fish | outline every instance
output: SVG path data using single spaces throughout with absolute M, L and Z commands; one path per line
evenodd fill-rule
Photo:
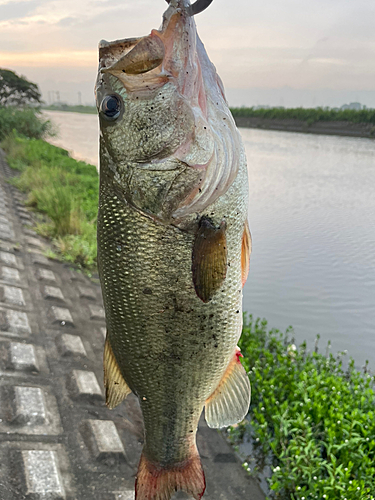
M 222 82 L 209 58 L 197 32 L 194 16 L 205 9 L 213 0 L 170 0 L 159 29 L 153 29 L 148 36 L 99 43 L 99 68 L 95 89 L 100 125 L 100 189 L 97 225 L 98 265 L 106 317 L 107 331 L 104 349 L 104 378 L 107 406 L 111 409 L 119 405 L 131 392 L 138 397 L 144 421 L 144 443 L 135 483 L 136 500 L 169 500 L 175 491 L 183 490 L 197 500 L 203 496 L 206 486 L 204 473 L 196 443 L 198 423 L 204 408 L 206 423 L 214 429 L 236 424 L 247 415 L 250 403 L 250 385 L 237 344 L 242 330 L 242 291 L 249 269 L 251 242 L 248 220 L 248 183 L 246 159 L 241 138 L 229 109 Z

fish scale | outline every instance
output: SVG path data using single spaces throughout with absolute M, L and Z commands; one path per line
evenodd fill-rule
M 139 397 L 145 421 L 147 450 L 154 460 L 164 460 L 165 436 L 180 439 L 185 437 L 188 431 L 195 430 L 205 402 L 219 382 L 229 362 L 241 328 L 242 296 L 240 270 L 241 229 L 244 223 L 244 214 L 241 219 L 236 213 L 244 213 L 241 206 L 245 204 L 246 198 L 243 194 L 241 174 L 226 195 L 233 200 L 231 208 L 222 198 L 207 210 L 208 214 L 215 213 L 220 220 L 224 208 L 227 223 L 228 247 L 232 256 L 226 282 L 217 298 L 207 304 L 203 304 L 195 293 L 191 275 L 191 258 L 193 235 L 186 231 L 156 223 L 150 218 L 140 213 L 112 193 L 119 189 L 107 180 L 101 184 L 98 223 L 99 270 L 103 286 L 108 329 L 112 347 L 123 375 L 130 387 Z M 175 446 L 170 461 L 178 461 L 188 452 Z M 171 401 L 178 401 L 181 419 L 172 419 Z M 163 416 L 167 422 L 168 432 L 161 430 L 158 435 L 154 435 Z

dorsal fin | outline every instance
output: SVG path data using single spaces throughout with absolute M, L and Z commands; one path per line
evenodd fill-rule
M 118 405 L 132 392 L 123 377 L 120 370 L 109 341 L 108 330 L 107 333 L 104 349 L 104 382 L 106 393 L 106 405 L 111 409 L 115 408 Z
M 209 427 L 218 428 L 236 424 L 244 419 L 248 412 L 250 404 L 251 391 L 249 379 L 244 368 L 239 359 L 241 356 L 240 350 L 237 346 L 236 352 L 231 361 L 218 386 L 211 396 L 207 399 L 205 407 L 205 418 Z
M 218 229 L 210 219 L 204 215 L 199 222 L 199 228 L 194 243 L 192 255 L 192 271 L 195 290 L 199 298 L 204 302 L 209 302 L 212 298 L 214 294 L 221 286 L 226 276 L 227 268 L 227 248 L 225 231 L 226 225 L 223 221 Z
M 250 258 L 252 247 L 252 243 L 251 236 L 249 228 L 248 220 L 246 220 L 242 240 L 241 262 L 242 274 L 242 286 L 244 286 L 246 282 L 248 276 L 250 264 Z

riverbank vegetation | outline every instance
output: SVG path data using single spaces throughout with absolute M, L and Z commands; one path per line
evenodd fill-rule
M 313 352 L 308 352 L 305 343 L 296 348 L 290 331 L 283 334 L 276 330 L 268 330 L 266 321 L 254 321 L 251 316 L 246 320 L 240 344 L 245 367 L 248 371 L 252 387 L 252 401 L 248 420 L 233 428 L 229 428 L 229 435 L 233 444 L 238 445 L 249 438 L 254 448 L 252 452 L 260 459 L 256 462 L 250 457 L 243 463 L 248 472 L 257 475 L 264 464 L 264 456 L 271 467 L 272 473 L 269 483 L 272 498 L 279 500 L 359 500 L 373 500 L 375 496 L 375 406 L 374 377 L 368 373 L 366 367 L 362 373 L 355 369 L 353 360 L 344 370 L 340 354 L 336 357 L 329 353 L 329 345 L 325 354 L 319 353 L 317 343 Z
M 54 133 L 53 128 L 50 122 L 41 118 L 41 114 L 36 109 L 30 108 L 20 109 L 12 107 L 0 107 L 0 141 L 10 134 L 14 131 L 26 137 L 38 139 Z
M 310 125 L 317 122 L 346 122 L 358 124 L 371 124 L 375 125 L 375 109 L 365 109 L 359 110 L 347 109 L 345 110 L 319 107 L 320 108 L 294 108 L 274 107 L 266 108 L 244 107 L 234 107 L 230 109 L 235 118 L 257 118 L 275 120 L 298 120 L 306 123 Z M 87 106 L 79 105 L 75 106 L 64 104 L 47 106 L 43 109 L 57 111 L 66 111 L 84 113 L 96 114 L 97 110 L 95 106 Z
M 298 120 L 306 123 L 310 125 L 317 122 L 343 122 L 371 124 L 375 124 L 375 109 L 352 110 L 348 109 L 344 110 L 327 108 L 287 108 L 279 107 L 267 108 L 242 107 L 238 108 L 230 108 L 234 117 L 270 119 L 271 120 Z
M 93 114 L 97 114 L 97 109 L 95 106 L 83 105 L 78 105 L 58 104 L 60 105 L 55 104 L 54 105 L 44 106 L 43 105 L 43 109 L 47 110 L 56 111 L 60 111 L 73 112 L 80 113 Z
M 1 146 L 7 154 L 7 162 L 11 167 L 20 171 L 20 175 L 13 178 L 11 182 L 27 195 L 26 204 L 35 212 L 36 224 L 36 231 L 40 234 L 51 239 L 55 250 L 52 256 L 56 256 L 90 270 L 94 270 L 96 265 L 96 223 L 98 196 L 98 176 L 96 167 L 71 158 L 66 150 L 54 146 L 41 139 L 25 137 L 13 132 L 2 141 Z

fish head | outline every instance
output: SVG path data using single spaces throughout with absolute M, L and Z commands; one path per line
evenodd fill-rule
M 148 36 L 107 42 L 102 40 L 99 45 L 99 71 L 95 90 L 100 123 L 101 169 L 109 169 L 131 203 L 143 210 L 158 217 L 178 219 L 197 212 L 206 207 L 227 190 L 237 173 L 241 155 L 241 141 L 226 101 L 222 83 L 198 36 L 189 0 L 170 0 L 169 6 L 164 14 L 161 28 L 152 30 Z

